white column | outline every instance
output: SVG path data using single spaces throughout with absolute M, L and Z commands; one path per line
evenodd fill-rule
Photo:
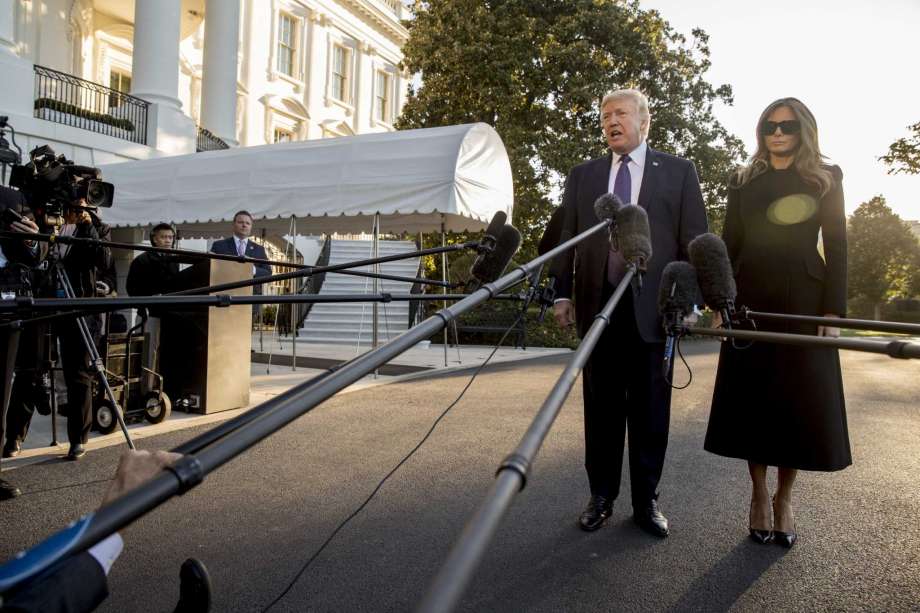
M 31 62 L 19 57 L 16 36 L 16 23 L 15 6 L 18 0 L 0 0 L 0 72 L 2 84 L 0 88 L 0 112 L 11 117 L 11 122 L 15 124 L 17 116 L 31 118 L 34 92 L 34 76 Z
M 206 0 L 201 110 L 201 125 L 232 146 L 239 146 L 236 138 L 237 70 L 240 9 L 239 0 Z
M 17 44 L 15 38 L 15 18 L 14 11 L 15 9 L 14 0 L 0 0 L 0 54 L 17 57 Z
M 181 0 L 135 0 L 135 22 L 132 67 L 132 94 L 151 102 L 181 110 L 181 103 L 178 96 L 179 44 L 181 9 Z
M 132 94 L 151 103 L 148 113 L 148 145 L 169 154 L 191 153 L 196 150 L 196 128 L 193 120 L 182 112 L 182 104 L 178 97 L 179 77 L 179 51 L 181 0 L 135 0 L 135 22 L 132 64 Z

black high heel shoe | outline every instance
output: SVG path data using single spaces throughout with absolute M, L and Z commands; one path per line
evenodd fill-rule
M 791 549 L 797 540 L 797 533 L 795 527 L 795 522 L 793 522 L 793 532 L 786 532 L 774 530 L 773 533 L 774 541 L 781 546 L 787 549 Z M 773 503 L 775 506 L 775 497 Z M 774 508 L 774 517 L 776 514 Z
M 750 526 L 750 514 L 749 516 L 749 537 L 755 542 L 759 544 L 769 544 L 773 539 L 773 530 L 756 529 Z M 753 499 L 751 502 L 751 508 L 753 511 Z

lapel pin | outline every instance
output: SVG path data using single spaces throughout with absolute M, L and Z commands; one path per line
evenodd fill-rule
M 654 161 L 653 160 L 652 165 L 656 167 L 659 166 L 659 162 L 658 161 Z

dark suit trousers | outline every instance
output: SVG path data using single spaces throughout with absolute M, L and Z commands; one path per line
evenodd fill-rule
M 56 328 L 60 343 L 61 358 L 63 373 L 67 388 L 67 431 L 70 444 L 82 444 L 87 442 L 92 425 L 92 394 L 94 371 L 89 364 L 89 354 L 77 327 L 76 321 L 67 320 L 57 324 Z M 98 320 L 92 317 L 85 317 L 93 339 L 97 338 L 100 327 Z
M 585 464 L 592 494 L 616 498 L 619 493 L 625 440 L 628 432 L 631 493 L 634 508 L 644 508 L 648 501 L 657 497 L 657 487 L 662 473 L 668 437 L 671 389 L 661 372 L 664 349 L 664 343 L 647 343 L 642 340 L 635 321 L 632 292 L 627 290 L 614 312 L 610 322 L 584 369 L 583 378 L 586 453 Z M 603 304 L 612 293 L 614 289 L 605 282 Z

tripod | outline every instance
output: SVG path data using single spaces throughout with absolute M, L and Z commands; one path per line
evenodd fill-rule
M 75 318 L 80 337 L 87 354 L 90 359 L 90 365 L 94 371 L 105 393 L 113 408 L 114 413 L 129 448 L 133 450 L 135 446 L 126 426 L 123 415 L 123 411 L 109 383 L 102 359 L 94 342 L 89 326 L 82 315 Z M 49 257 L 46 261 L 49 273 L 57 289 L 62 292 L 65 298 L 77 298 L 69 277 L 55 249 L 49 250 Z M 70 410 L 77 410 L 72 406 Z

